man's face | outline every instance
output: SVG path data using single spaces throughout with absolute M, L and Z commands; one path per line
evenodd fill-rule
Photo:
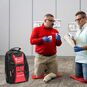
M 77 15 L 75 20 L 80 27 L 82 27 L 86 22 L 86 18 L 81 16 L 82 15 Z
M 45 17 L 44 23 L 46 27 L 51 28 L 53 27 L 54 21 L 55 23 L 54 17 L 47 17 L 46 19 Z

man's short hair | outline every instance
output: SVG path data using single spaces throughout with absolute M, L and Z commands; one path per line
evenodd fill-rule
M 43 17 L 55 17 L 51 14 L 47 14 Z
M 75 15 L 75 16 L 80 15 L 85 18 L 86 18 L 86 13 L 83 11 L 78 11 Z

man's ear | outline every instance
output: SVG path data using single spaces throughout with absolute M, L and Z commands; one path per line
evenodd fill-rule
M 86 19 L 87 21 L 87 17 L 86 15 Z
M 46 22 L 46 19 L 44 19 L 44 22 Z

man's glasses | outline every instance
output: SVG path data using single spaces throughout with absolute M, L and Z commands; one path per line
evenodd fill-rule
M 81 18 L 75 19 L 75 21 L 79 21 L 85 17 L 83 17 Z
M 55 20 L 45 19 L 51 22 L 55 22 Z

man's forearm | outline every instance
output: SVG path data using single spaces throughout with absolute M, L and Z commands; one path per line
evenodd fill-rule
M 76 40 L 74 39 L 72 39 L 75 45 L 76 45 Z
M 81 47 L 85 50 L 87 50 L 87 45 L 85 46 Z

